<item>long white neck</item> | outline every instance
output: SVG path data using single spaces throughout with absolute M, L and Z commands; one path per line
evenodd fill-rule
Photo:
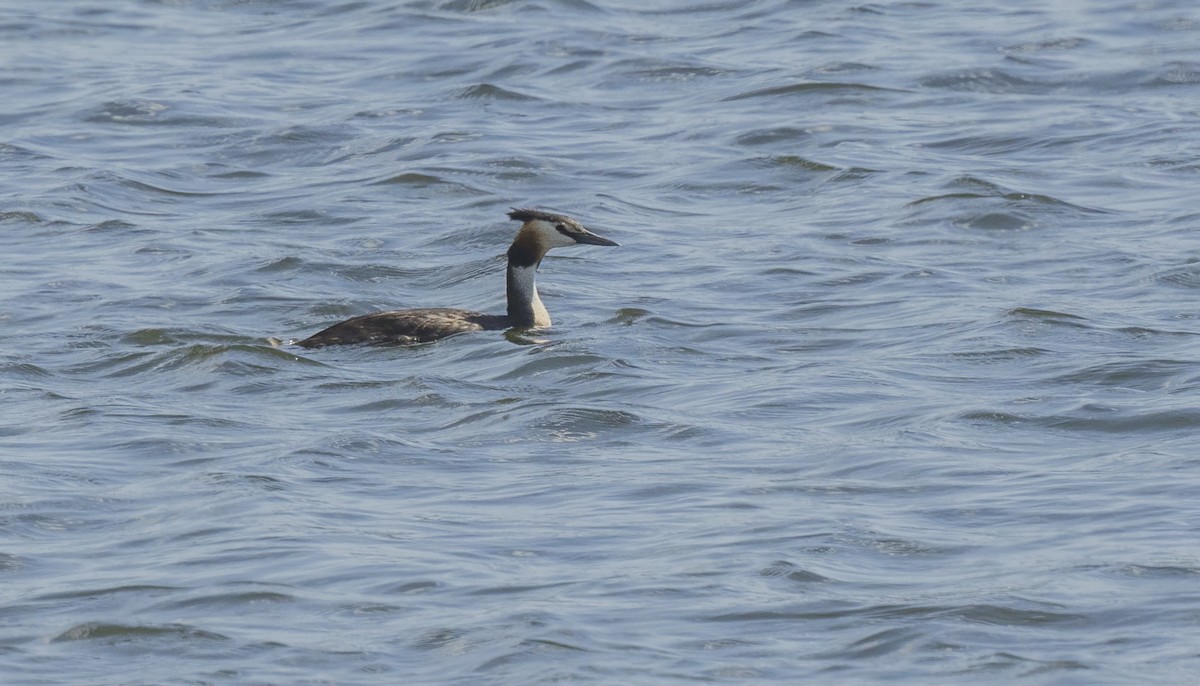
M 538 294 L 535 279 L 537 265 L 521 266 L 510 264 L 507 271 L 507 311 L 511 326 L 523 328 L 542 328 L 551 326 L 550 317 Z

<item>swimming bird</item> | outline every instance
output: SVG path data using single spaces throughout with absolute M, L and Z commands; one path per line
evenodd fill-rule
M 570 217 L 536 210 L 514 208 L 507 216 L 523 223 L 507 252 L 507 314 L 488 314 L 453 308 L 426 308 L 381 312 L 355 317 L 333 325 L 296 343 L 307 348 L 346 344 L 405 345 L 429 342 L 460 333 L 488 330 L 543 328 L 551 325 L 550 317 L 537 292 L 534 275 L 546 253 L 551 249 L 581 244 L 617 246 L 616 242 L 595 234 Z

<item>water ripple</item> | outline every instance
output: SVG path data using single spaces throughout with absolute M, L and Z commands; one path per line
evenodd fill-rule
M 1179 682 L 1194 670 L 1194 598 L 1198 395 L 1195 239 L 1197 23 L 1181 3 L 900 3 L 469 0 L 366 2 L 37 3 L 16 0 L 1 19 L 9 97 L 0 119 L 0 251 L 1 541 L 0 665 L 6 684 L 109 683 L 130 672 L 146 683 L 447 683 L 841 681 L 850 683 Z M 573 214 L 623 245 L 556 251 L 541 264 L 539 287 L 556 325 L 534 332 L 481 332 L 409 348 L 301 349 L 283 342 L 369 310 L 444 305 L 502 312 L 509 207 L 530 205 Z

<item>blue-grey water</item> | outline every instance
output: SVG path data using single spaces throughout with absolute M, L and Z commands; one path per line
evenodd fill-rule
M 951 1 L 425 0 L 416 2 L 168 0 L 10 1 L 0 4 L 0 675 L 3 685 L 721 683 L 1183 684 L 1200 682 L 1200 10 L 1192 0 Z M 478 333 L 411 348 L 302 348 L 287 344 L 348 316 L 389 308 L 443 305 L 502 312 L 504 252 L 517 226 L 503 215 L 513 205 L 567 212 L 622 246 L 553 252 L 539 274 L 554 328 L 530 334 Z

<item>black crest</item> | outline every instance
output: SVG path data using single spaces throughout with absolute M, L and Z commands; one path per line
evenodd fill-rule
M 545 212 L 539 210 L 527 208 L 514 208 L 507 214 L 511 219 L 524 222 L 538 219 L 553 223 L 563 223 L 572 221 L 569 217 Z

